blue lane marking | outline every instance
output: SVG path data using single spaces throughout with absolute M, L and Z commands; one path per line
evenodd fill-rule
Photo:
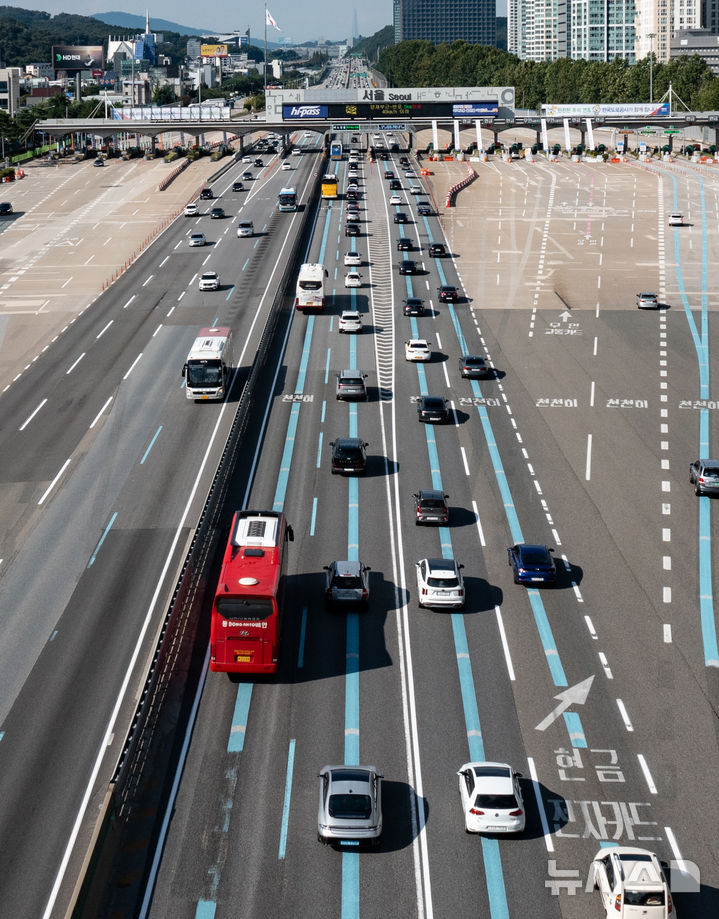
M 553 634 L 542 599 L 537 589 L 528 588 L 527 592 L 537 628 L 543 647 L 552 678 L 556 686 L 565 687 L 569 685 L 563 668 Z
M 358 437 L 358 414 L 356 405 L 353 404 L 349 406 L 349 437 Z
M 112 525 L 117 517 L 117 511 L 112 516 L 103 533 L 87 565 L 88 570 L 93 565 L 101 547 L 105 540 Z
M 297 663 L 298 669 L 302 669 L 304 660 L 304 652 L 306 636 L 307 614 L 307 607 L 303 607 L 301 619 L 300 637 L 298 655 L 298 661 Z
M 283 808 L 282 814 L 281 831 L 278 855 L 278 859 L 285 859 L 290 806 L 295 748 L 295 739 L 291 739 L 289 745 L 288 757 Z
M 353 370 L 357 370 L 357 345 L 356 336 L 352 335 L 350 340 L 350 344 L 349 369 Z
M 432 488 L 436 490 L 442 490 L 442 483 L 439 460 L 434 429 L 431 425 L 424 424 L 431 474 Z
M 353 477 L 349 479 L 348 498 L 348 542 L 347 559 L 353 561 L 359 560 L 359 491 L 357 477 Z
M 216 908 L 216 903 L 213 901 L 202 900 L 198 902 L 195 914 L 195 919 L 214 919 Z
M 587 743 L 586 738 L 578 714 L 574 712 L 564 712 L 564 719 L 573 747 L 582 748 L 587 748 Z
M 719 650 L 714 612 L 712 562 L 711 517 L 711 502 L 707 496 L 699 496 L 698 535 L 700 621 L 706 667 L 719 667 Z M 701 336 L 698 332 L 686 292 L 681 265 L 679 233 L 674 232 L 676 275 L 684 312 L 695 347 L 698 362 L 700 398 L 707 400 L 709 393 L 708 286 L 707 223 L 706 214 L 704 180 L 699 178 L 700 190 L 702 225 L 701 314 Z M 699 457 L 710 456 L 709 439 L 709 411 L 701 408 L 699 422 Z M 677 178 L 672 176 L 674 208 L 677 211 Z
M 428 391 L 426 379 L 426 374 L 425 369 L 422 363 L 417 363 L 417 370 L 420 392 L 421 395 L 427 395 Z
M 246 262 L 243 265 L 241 271 L 244 271 L 249 263 L 250 262 L 250 258 L 247 258 Z
M 162 425 L 158 427 L 158 428 L 155 434 L 151 440 L 143 456 L 140 461 L 140 464 L 144 464 L 145 461 L 162 429 Z
M 55 629 L 52 634 L 49 640 L 50 642 L 54 641 L 54 640 L 58 634 L 58 630 L 56 629 Z
M 228 753 L 237 753 L 243 750 L 249 713 L 250 704 L 253 686 L 253 683 L 240 683 L 238 687 L 230 734 L 228 741 L 227 750 Z
M 312 511 L 310 529 L 310 536 L 314 536 L 315 530 L 316 517 L 317 507 L 317 497 L 314 497 Z
M 350 612 L 347 616 L 346 653 L 345 716 L 345 730 L 344 761 L 345 765 L 359 765 L 359 757 L 359 614 Z
M 321 464 L 322 449 L 323 443 L 323 432 L 319 432 L 318 441 L 318 446 L 316 464 L 316 468 L 320 468 Z
M 323 400 L 321 410 L 321 423 L 324 423 L 325 419 L 326 404 L 326 400 Z
M 329 378 L 330 360 L 331 354 L 331 349 L 332 348 L 328 347 L 327 352 L 325 372 L 324 382 L 326 386 Z
M 342 898 L 341 919 L 359 919 L 359 853 L 343 851 L 342 856 Z
M 230 288 L 226 297 L 226 301 L 228 301 L 232 295 L 234 291 L 236 285 L 232 285 Z

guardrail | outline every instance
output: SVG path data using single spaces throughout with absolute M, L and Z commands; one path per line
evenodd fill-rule
M 270 358 L 284 328 L 282 321 L 293 309 L 294 280 L 313 222 L 313 213 L 318 204 L 322 172 L 320 168 L 304 212 L 302 224 L 281 277 L 261 338 L 238 404 L 236 415 L 197 527 L 185 557 L 167 613 L 161 627 L 146 681 L 105 799 L 67 916 L 77 919 L 92 919 L 115 911 L 107 902 L 107 897 L 123 897 L 123 914 L 133 915 L 147 875 L 147 858 L 154 852 L 151 843 L 143 850 L 141 871 L 133 871 L 133 886 L 112 883 L 115 856 L 122 850 L 123 833 L 140 812 L 148 811 L 147 798 L 153 798 L 149 810 L 162 814 L 168 796 L 167 779 L 179 754 L 178 724 L 185 720 L 202 669 L 198 665 L 198 646 L 205 653 L 210 620 L 202 621 L 203 589 L 201 577 L 222 550 L 224 529 L 221 523 L 228 494 L 239 460 L 246 451 L 245 440 L 261 429 L 254 416 L 265 409 L 257 395 L 267 377 Z M 156 840 L 159 829 L 153 820 L 152 835 Z

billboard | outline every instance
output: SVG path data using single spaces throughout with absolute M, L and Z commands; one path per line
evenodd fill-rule
M 301 104 L 297 105 L 282 105 L 282 118 L 288 120 L 308 118 L 327 118 L 329 106 L 321 104 Z
M 52 45 L 52 52 L 53 67 L 56 71 L 61 70 L 75 72 L 89 70 L 104 70 L 104 55 L 102 46 L 75 45 Z
M 612 104 L 541 104 L 542 115 L 546 117 L 583 118 L 600 118 L 611 117 L 644 119 L 654 116 L 670 116 L 669 103 L 664 103 Z
M 201 44 L 201 57 L 228 57 L 228 49 L 227 44 Z
M 452 116 L 459 118 L 463 117 L 494 116 L 498 115 L 498 102 L 483 101 L 479 102 L 455 103 L 452 106 Z

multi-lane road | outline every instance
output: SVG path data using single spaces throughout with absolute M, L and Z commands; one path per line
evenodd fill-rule
M 251 468 L 249 507 L 284 509 L 293 528 L 288 614 L 278 678 L 238 684 L 217 673 L 207 678 L 148 912 L 154 917 L 383 916 L 601 917 L 599 898 L 586 886 L 590 861 L 600 847 L 617 843 L 644 846 L 675 862 L 673 882 L 686 887 L 692 862 L 700 872 L 700 892 L 675 894 L 682 919 L 715 915 L 719 908 L 716 821 L 718 671 L 712 575 L 715 529 L 710 498 L 696 498 L 688 481 L 688 461 L 718 451 L 714 422 L 711 276 L 719 245 L 719 186 L 709 171 L 689 167 L 489 162 L 448 218 L 418 217 L 415 198 L 394 154 L 390 160 L 361 166 L 361 237 L 346 239 L 343 197 L 319 209 L 307 258 L 328 266 L 330 297 L 323 313 L 293 318 L 260 454 Z M 141 670 L 229 425 L 232 405 L 195 405 L 184 398 L 179 371 L 198 326 L 231 324 L 248 364 L 300 215 L 276 213 L 276 194 L 289 177 L 272 161 L 236 196 L 228 191 L 243 165 L 217 183 L 228 220 L 182 219 L 2 397 L 2 667 L 0 868 L 3 914 L 41 916 L 47 908 L 80 809 L 96 811 L 132 698 L 115 711 L 120 691 Z M 324 764 L 345 762 L 375 763 L 384 774 L 384 840 L 376 852 L 334 851 L 316 842 L 317 773 Z M 522 772 L 528 829 L 520 838 L 465 836 L 455 772 L 471 759 L 507 761 Z M 468 602 L 460 614 L 418 609 L 414 565 L 422 557 L 446 555 L 463 562 Z M 368 612 L 344 614 L 324 609 L 322 565 L 355 556 L 372 567 Z M 524 540 L 554 546 L 560 582 L 554 591 L 514 586 L 505 547 Z M 329 474 L 329 441 L 355 433 L 369 442 L 369 471 L 359 480 Z M 416 528 L 411 494 L 431 486 L 450 494 L 450 526 Z M 334 374 L 348 366 L 368 373 L 369 401 L 350 405 L 334 400 Z M 423 392 L 445 396 L 453 406 L 452 423 L 436 427 L 419 424 L 414 399 Z M 459 377 L 456 359 L 463 352 L 484 354 L 497 370 L 494 379 L 471 383 Z M 303 201 L 322 159 L 308 149 L 290 173 Z M 409 224 L 395 226 L 385 170 L 400 173 Z M 397 236 L 412 236 L 419 275 L 398 276 Z M 363 287 L 345 290 L 343 254 L 352 247 L 362 254 Z M 404 340 L 428 337 L 434 354 L 428 365 L 405 363 Z M 338 335 L 338 314 L 353 305 L 365 315 L 361 336 Z M 220 272 L 223 290 L 199 294 L 196 276 L 205 266 Z M 404 318 L 400 304 L 408 294 L 424 298 L 428 316 Z M 466 296 L 457 304 L 438 303 L 437 286 L 456 283 Z M 637 311 L 635 292 L 656 289 L 661 310 Z M 214 245 L 189 250 L 186 235 L 199 224 Z M 236 239 L 236 217 L 253 219 L 258 238 Z M 583 705 L 559 694 L 592 679 Z M 452 257 L 429 259 L 431 241 L 446 241 Z M 670 230 L 666 215 L 683 210 L 691 226 Z M 347 160 L 336 165 L 344 188 Z

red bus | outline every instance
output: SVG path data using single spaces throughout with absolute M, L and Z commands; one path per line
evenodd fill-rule
M 244 510 L 235 512 L 213 603 L 210 640 L 210 670 L 232 673 L 276 673 L 278 666 L 287 554 L 286 543 L 293 539 L 292 529 L 281 512 Z

